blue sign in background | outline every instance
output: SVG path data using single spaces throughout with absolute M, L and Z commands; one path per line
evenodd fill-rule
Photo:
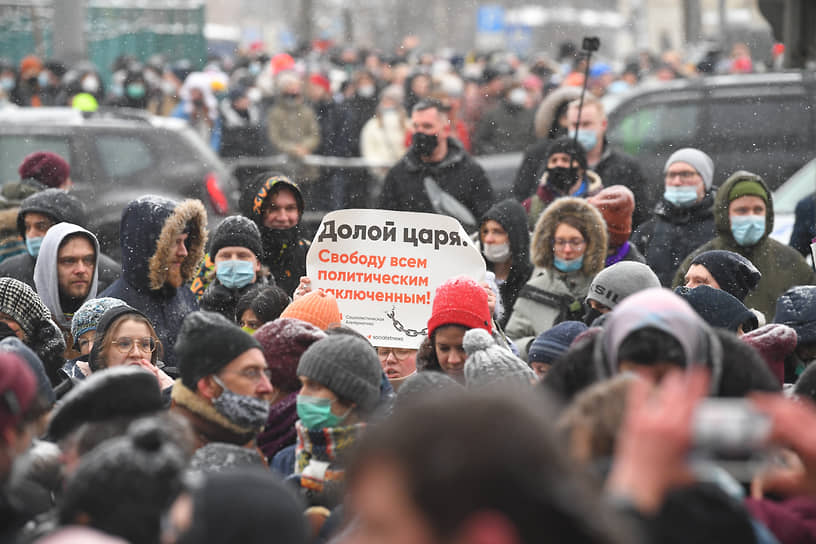
M 492 5 L 480 6 L 477 13 L 477 32 L 499 32 L 503 31 L 505 26 L 504 19 L 505 11 L 502 6 Z

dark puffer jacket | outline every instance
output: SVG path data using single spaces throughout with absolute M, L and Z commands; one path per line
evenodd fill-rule
M 158 196 L 150 195 L 132 201 L 123 212 L 120 230 L 120 240 L 123 258 L 122 276 L 99 296 L 118 298 L 144 313 L 152 323 L 164 347 L 164 361 L 171 367 L 177 366 L 174 345 L 184 317 L 189 313 L 199 309 L 194 295 L 186 285 L 176 288 L 167 285 L 168 264 L 174 250 L 174 241 L 177 236 L 185 232 L 189 235 L 186 242 L 188 253 L 181 264 L 181 277 L 187 284 L 193 277 L 203 257 L 206 240 L 206 212 L 202 203 L 197 200 L 188 200 L 178 203 Z
M 712 209 L 714 198 L 713 192 L 709 192 L 700 202 L 688 207 L 678 207 L 663 199 L 656 205 L 653 217 L 635 230 L 631 240 L 646 259 L 646 263 L 653 269 L 663 286 L 670 286 L 678 266 L 687 255 L 714 237 L 715 233 L 714 216 Z
M 674 277 L 673 286 L 681 285 L 692 260 L 700 253 L 711 250 L 726 250 L 738 253 L 753 263 L 762 275 L 756 288 L 745 297 L 744 306 L 760 310 L 770 322 L 774 315 L 777 298 L 791 287 L 798 285 L 807 285 L 816 283 L 816 275 L 796 250 L 771 238 L 769 234 L 773 231 L 774 217 L 772 193 L 762 179 L 757 175 L 743 171 L 739 171 L 729 177 L 718 192 L 713 211 L 715 217 L 717 234 L 715 238 L 698 248 L 683 261 Z M 729 203 L 728 195 L 735 184 L 746 179 L 757 182 L 763 186 L 770 199 L 766 207 L 766 230 L 762 238 L 754 246 L 744 247 L 736 243 L 730 228 Z
M 21 203 L 17 219 L 17 230 L 20 236 L 25 238 L 24 214 L 31 212 L 43 214 L 51 218 L 56 223 L 66 222 L 78 225 L 88 229 L 86 213 L 82 202 L 64 190 L 58 189 L 47 189 L 26 197 Z M 0 265 L 0 277 L 11 277 L 19 280 L 36 289 L 33 276 L 36 259 L 26 252 L 6 259 Z M 119 264 L 108 256 L 101 254 L 98 261 L 99 271 L 98 279 L 100 291 L 111 285 L 121 275 L 121 268 Z
M 530 244 L 530 236 L 527 226 L 527 218 L 525 209 L 516 201 L 512 199 L 507 199 L 492 206 L 482 218 L 481 225 L 490 220 L 497 221 L 507 233 L 509 241 L 512 260 L 509 274 L 505 282 L 501 284 L 499 289 L 504 307 L 504 317 L 498 322 L 502 329 L 507 323 L 512 312 L 518 294 L 530 278 L 533 271 L 529 250 Z M 488 270 L 494 270 L 494 264 L 486 260 Z M 484 249 L 481 241 L 480 248 Z

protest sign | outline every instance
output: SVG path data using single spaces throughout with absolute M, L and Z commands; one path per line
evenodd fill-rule
M 425 335 L 434 292 L 438 286 L 451 277 L 465 275 L 481 282 L 485 277 L 485 263 L 479 251 L 458 221 L 448 216 L 424 213 L 361 209 L 333 211 L 325 215 L 307 255 L 307 273 L 314 289 L 320 288 L 336 297 L 343 317 L 343 324 L 357 330 L 376 346 L 417 348 Z

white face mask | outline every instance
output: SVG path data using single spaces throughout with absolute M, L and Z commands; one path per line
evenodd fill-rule
M 509 242 L 498 244 L 483 244 L 483 254 L 487 260 L 493 263 L 502 263 L 507 261 L 511 256 L 511 251 Z
M 94 77 L 86 77 L 82 82 L 82 89 L 86 92 L 91 94 L 95 93 L 99 90 L 100 86 L 99 80 Z

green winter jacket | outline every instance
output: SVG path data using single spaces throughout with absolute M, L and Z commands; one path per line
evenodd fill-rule
M 769 237 L 773 229 L 774 217 L 772 194 L 762 178 L 749 172 L 737 171 L 728 179 L 717 192 L 713 209 L 715 218 L 716 237 L 694 251 L 682 262 L 675 275 L 673 282 L 673 287 L 684 284 L 684 278 L 692 260 L 700 253 L 711 250 L 727 250 L 738 253 L 751 261 L 762 274 L 757 288 L 746 296 L 744 303 L 747 307 L 756 309 L 762 312 L 770 322 L 774 316 L 776 301 L 779 296 L 792 286 L 816 283 L 816 274 L 797 251 Z M 764 236 L 754 246 L 744 247 L 737 244 L 731 232 L 728 210 L 729 203 L 728 196 L 733 186 L 738 182 L 747 179 L 757 181 L 764 187 L 769 196 L 766 214 L 766 228 Z

